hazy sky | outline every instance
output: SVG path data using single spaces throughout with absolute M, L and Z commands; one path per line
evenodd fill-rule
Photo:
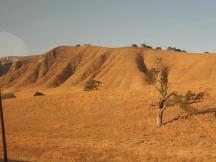
M 63 45 L 73 45 L 78 43 L 82 44 L 87 43 L 113 47 L 124 46 L 128 46 L 133 43 L 141 44 L 146 43 L 155 47 L 160 46 L 164 48 L 172 46 L 190 51 L 216 51 L 216 0 L 0 0 L 0 56 L 12 54 L 13 55 L 19 55 L 43 53 L 56 46 Z

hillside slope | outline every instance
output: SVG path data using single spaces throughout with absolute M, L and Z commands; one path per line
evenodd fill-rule
M 3 91 L 15 91 L 16 98 L 3 100 L 3 104 L 6 127 L 8 152 L 10 158 L 24 161 L 65 162 L 94 162 L 98 161 L 121 162 L 170 162 L 201 161 L 216 162 L 216 156 L 216 109 L 215 94 L 216 83 L 215 68 L 216 56 L 212 54 L 193 54 L 172 52 L 139 48 L 107 48 L 91 46 L 69 47 L 57 47 L 43 55 L 17 58 L 16 61 L 0 64 L 0 83 L 4 87 Z M 168 66 L 170 70 L 169 81 L 170 79 L 169 91 L 175 90 L 180 94 L 190 89 L 197 91 L 201 88 L 211 88 L 212 92 L 204 101 L 193 105 L 198 113 L 188 115 L 184 110 L 173 107 L 168 108 L 164 113 L 163 126 L 157 129 L 156 120 L 158 110 L 149 106 L 157 101 L 157 91 L 145 82 L 145 77 L 146 70 L 156 66 L 155 61 L 160 57 L 164 66 Z M 101 80 L 102 86 L 100 90 L 88 92 L 83 91 L 86 82 L 91 79 Z M 32 95 L 37 91 L 45 93 L 44 97 L 36 97 Z M 0 160 L 3 156 L 0 146 Z
M 4 89 L 15 90 L 19 90 L 29 88 L 43 88 L 70 87 L 83 88 L 85 83 L 89 80 L 93 79 L 100 80 L 103 84 L 102 89 L 136 89 L 138 90 L 147 86 L 144 80 L 145 75 L 140 67 L 143 66 L 151 68 L 156 66 L 155 62 L 157 58 L 162 58 L 164 65 L 169 67 L 170 71 L 169 82 L 179 86 L 201 87 L 201 86 L 214 88 L 216 85 L 216 56 L 211 54 L 191 54 L 147 49 L 143 48 L 134 48 L 130 47 L 126 48 L 111 48 L 99 47 L 88 45 L 77 47 L 64 46 L 58 47 L 42 55 L 36 56 L 23 57 L 19 58 L 15 61 L 0 64 L 0 82 Z

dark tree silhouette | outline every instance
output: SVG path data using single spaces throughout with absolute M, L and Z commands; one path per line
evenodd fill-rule
M 162 50 L 162 48 L 160 47 L 156 47 L 156 50 Z
M 167 51 L 171 51 L 182 52 L 187 52 L 184 50 L 182 50 L 175 47 L 169 47 L 168 46 Z
M 135 44 L 132 44 L 131 47 L 139 47 Z
M 101 82 L 97 80 L 91 80 L 87 82 L 85 86 L 85 90 L 87 91 L 98 90 L 99 86 L 101 86 L 102 82 Z
M 147 45 L 144 43 L 140 45 L 141 47 L 146 48 L 152 49 L 152 47 L 148 45 Z

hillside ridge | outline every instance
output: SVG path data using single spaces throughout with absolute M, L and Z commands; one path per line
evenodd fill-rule
M 0 70 L 0 79 L 1 85 L 4 89 L 19 90 L 29 88 L 41 88 L 74 87 L 83 88 L 86 82 L 92 79 L 98 80 L 102 82 L 102 89 L 136 89 L 138 90 L 143 88 L 147 85 L 144 80 L 145 75 L 140 68 L 144 63 L 147 68 L 151 68 L 155 66 L 155 60 L 160 57 L 163 61 L 163 64 L 169 67 L 170 71 L 170 75 L 169 78 L 171 83 L 173 83 L 184 86 L 206 86 L 215 87 L 216 79 L 216 56 L 212 54 L 192 54 L 180 52 L 157 50 L 135 47 L 113 48 L 102 47 L 87 45 L 83 46 L 76 47 L 68 46 L 60 46 L 53 49 L 44 54 L 36 56 L 21 57 L 17 57 L 11 61 L 6 62 L 1 59 Z

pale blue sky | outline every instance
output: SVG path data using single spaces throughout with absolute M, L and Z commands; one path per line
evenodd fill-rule
M 206 51 L 216 51 L 216 0 L 0 0 L 0 38 L 5 39 L 1 34 L 6 32 L 13 35 L 23 41 L 26 45 L 27 50 L 25 52 L 21 50 L 17 50 L 17 55 L 23 54 L 22 52 L 29 54 L 36 54 L 45 52 L 52 48 L 60 45 L 89 44 L 101 45 L 111 47 L 128 46 L 134 43 L 139 44 L 146 43 L 155 47 L 158 46 L 165 48 L 172 46 L 190 51 L 195 51 L 199 52 Z M 3 43 L 4 47 L 13 48 L 8 41 Z M 2 48 L 0 44 L 0 56 L 4 55 Z

